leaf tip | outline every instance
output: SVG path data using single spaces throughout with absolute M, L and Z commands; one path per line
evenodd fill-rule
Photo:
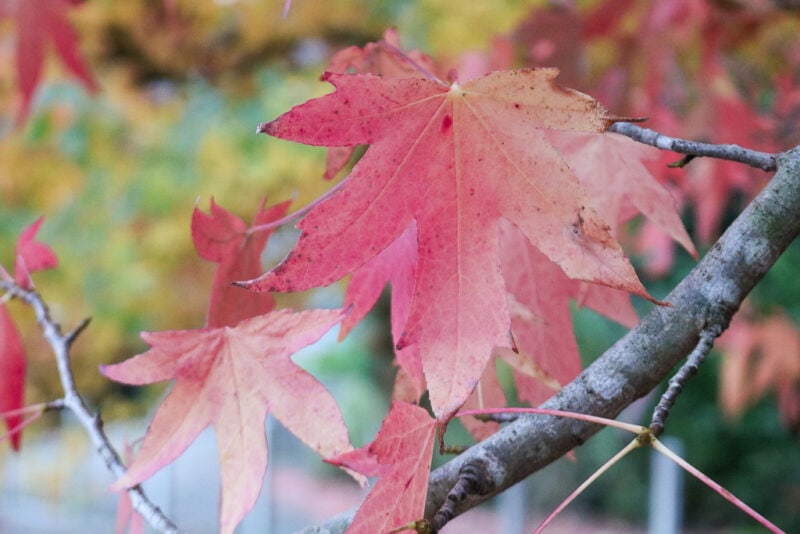
M 254 284 L 252 280 L 250 281 L 235 281 L 231 282 L 231 285 L 245 289 L 246 289 L 250 290 Z

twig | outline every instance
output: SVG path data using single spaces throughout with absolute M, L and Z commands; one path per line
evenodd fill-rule
M 88 325 L 88 319 L 83 321 L 74 329 L 66 334 L 62 333 L 61 326 L 51 318 L 48 308 L 36 290 L 27 290 L 14 283 L 0 279 L 0 288 L 8 294 L 23 301 L 33 308 L 38 322 L 46 339 L 54 352 L 63 389 L 65 394 L 63 399 L 50 403 L 53 407 L 62 406 L 72 411 L 89 435 L 92 443 L 110 471 L 118 477 L 125 473 L 126 468 L 117 452 L 111 444 L 103 429 L 103 423 L 99 412 L 92 413 L 78 392 L 70 365 L 69 349 L 75 339 Z M 156 531 L 167 533 L 177 533 L 178 529 L 174 524 L 146 495 L 141 487 L 138 485 L 127 489 L 133 507 Z
M 666 418 L 688 380 L 696 374 L 699 367 L 713 347 L 714 340 L 721 332 L 721 328 L 707 328 L 702 330 L 697 344 L 685 362 L 669 382 L 668 387 L 655 407 L 649 428 L 654 436 L 658 437 L 663 432 Z
M 659 148 L 663 150 L 667 150 L 694 157 L 711 157 L 738 162 L 767 171 L 775 171 L 777 167 L 777 156 L 773 154 L 747 149 L 734 144 L 711 144 L 670 137 L 650 129 L 640 127 L 628 122 L 616 122 L 609 127 L 608 131 L 624 135 L 638 142 Z
M 463 465 L 459 471 L 459 477 L 447 495 L 442 507 L 436 512 L 429 525 L 430 531 L 434 534 L 443 528 L 456 514 L 456 506 L 470 496 L 481 496 L 492 492 L 494 488 L 490 483 L 491 479 L 488 475 L 486 463 L 477 460 Z

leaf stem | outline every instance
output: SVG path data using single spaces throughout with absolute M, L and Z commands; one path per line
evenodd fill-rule
M 434 81 L 446 86 L 450 86 L 440 79 L 417 62 L 399 48 L 389 42 L 385 39 L 381 39 L 379 43 L 386 48 L 408 62 L 417 70 L 425 76 L 429 80 Z
M 252 233 L 262 231 L 269 231 L 296 220 L 304 216 L 315 207 L 335 194 L 346 183 L 347 177 L 319 197 L 307 205 L 283 217 L 267 223 L 251 227 L 247 232 Z
M 618 428 L 638 435 L 647 430 L 645 427 L 601 417 L 573 412 L 558 410 L 538 408 L 514 407 L 504 407 L 506 408 L 465 410 L 457 413 L 455 417 L 500 414 L 512 414 L 514 413 L 548 415 L 560 417 L 565 417 Z
M 709 477 L 697 469 L 658 440 L 653 438 L 651 446 L 656 450 L 669 458 L 688 472 L 719 494 L 724 498 L 745 512 L 770 531 L 777 534 L 784 534 L 784 531 L 776 526 Z
M 599 468 L 577 488 L 550 514 L 546 518 L 535 530 L 533 534 L 538 534 L 543 531 L 546 526 L 571 502 L 592 483 L 611 467 L 630 452 L 642 445 L 638 438 L 633 440 Z
M 41 417 L 44 412 L 42 411 L 37 411 L 32 413 L 25 418 L 17 424 L 11 428 L 4 434 L 0 436 L 0 441 L 8 439 L 17 434 L 29 425 Z

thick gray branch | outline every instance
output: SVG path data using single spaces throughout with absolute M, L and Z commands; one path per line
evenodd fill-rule
M 614 418 L 627 406 L 656 387 L 697 344 L 701 330 L 712 328 L 723 330 L 743 300 L 800 232 L 800 147 L 776 157 L 778 171 L 769 184 L 752 202 L 701 261 L 665 299 L 671 306 L 655 308 L 632 330 L 545 404 L 545 408 L 585 413 Z M 522 480 L 584 442 L 601 429 L 599 425 L 554 416 L 525 415 L 431 473 L 425 516 L 430 520 L 443 503 L 465 465 L 478 464 L 486 466 L 491 480 L 485 481 L 495 489 L 483 495 L 470 495 L 455 507 L 455 513 L 460 514 Z M 343 532 L 352 516 L 351 512 L 336 517 L 324 525 L 313 527 L 305 532 L 327 533 Z
M 24 301 L 34 309 L 39 324 L 46 339 L 54 352 L 62 385 L 65 393 L 61 406 L 72 411 L 87 432 L 97 452 L 101 456 L 109 470 L 120 478 L 126 471 L 125 466 L 104 431 L 99 412 L 92 413 L 78 392 L 70 365 L 69 349 L 72 343 L 80 332 L 88 325 L 88 321 L 84 321 L 74 330 L 66 334 L 62 333 L 60 325 L 51 318 L 48 307 L 36 291 L 28 290 L 10 282 L 0 280 L 0 288 L 12 296 Z M 157 531 L 167 533 L 177 533 L 178 529 L 146 495 L 139 485 L 127 489 L 133 507 Z

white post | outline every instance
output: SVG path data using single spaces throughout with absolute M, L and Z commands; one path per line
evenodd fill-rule
M 649 534 L 677 534 L 681 533 L 683 510 L 683 470 L 671 460 L 662 454 L 652 451 L 651 458 L 648 529 Z M 678 455 L 683 455 L 683 445 L 680 439 L 672 437 L 665 437 L 661 441 Z

